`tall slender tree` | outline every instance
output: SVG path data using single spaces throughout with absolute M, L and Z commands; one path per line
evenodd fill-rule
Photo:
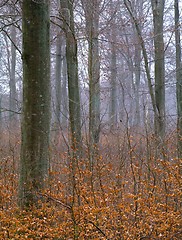
M 177 105 L 177 125 L 178 143 L 178 148 L 179 158 L 182 158 L 182 66 L 181 51 L 180 32 L 179 10 L 179 2 L 178 0 L 174 0 L 175 18 L 175 36 L 176 54 L 176 87 Z
M 140 96 L 139 91 L 140 91 L 141 65 L 141 59 L 142 61 L 141 54 L 141 47 L 140 40 L 137 33 L 136 29 L 133 22 L 133 29 L 135 42 L 134 51 L 134 74 L 135 78 L 134 85 L 135 106 L 135 115 L 134 123 L 137 127 L 138 126 L 141 124 L 140 103 Z M 136 12 L 136 16 L 138 20 L 138 24 L 140 29 L 141 29 L 141 21 L 143 10 L 143 0 L 136 0 L 135 3 Z
M 56 42 L 56 57 L 55 76 L 55 120 L 56 130 L 58 130 L 60 125 L 61 124 L 63 128 L 67 126 L 67 115 L 68 110 L 67 103 L 68 99 L 67 94 L 67 71 L 66 52 L 66 46 L 65 37 L 63 31 L 60 31 L 60 27 L 58 30 Z M 60 131 L 56 131 L 57 133 Z
M 86 1 L 88 0 L 82 0 L 82 5 L 84 10 L 86 22 L 86 31 L 88 42 L 88 66 L 89 88 L 89 136 L 90 144 L 91 146 L 96 145 L 97 145 L 99 141 L 100 129 L 100 66 L 99 47 L 99 43 L 98 39 L 99 35 L 99 10 L 100 0 Z
M 67 73 L 67 65 L 66 54 L 65 45 L 64 47 L 63 52 L 62 75 L 62 117 L 61 121 L 63 128 L 67 127 L 68 117 L 68 100 L 67 83 L 67 78 L 68 80 Z
M 164 49 L 163 28 L 163 18 L 164 12 L 165 0 L 151 0 L 153 14 L 154 36 L 154 40 L 155 70 L 155 102 L 156 106 L 157 116 L 155 119 L 155 127 L 156 135 L 163 139 L 165 134 L 165 74 L 164 53 Z
M 19 203 L 21 207 L 28 207 L 37 203 L 37 192 L 44 188 L 45 184 L 45 180 L 48 174 L 49 158 L 49 140 L 50 118 L 50 63 L 49 30 L 50 21 L 49 18 L 49 0 L 41 0 L 37 1 L 27 0 L 23 0 L 22 10 L 23 12 L 23 53 L 22 57 L 23 63 L 23 107 L 22 130 L 22 139 L 21 148 L 20 169 L 19 192 Z
M 110 4 L 110 9 L 112 20 L 111 24 L 110 25 L 111 30 L 110 43 L 111 53 L 110 66 L 111 70 L 110 89 L 110 108 L 109 110 L 110 124 L 111 130 L 117 123 L 117 57 L 116 38 L 116 33 L 117 35 L 116 26 L 116 16 L 114 6 L 115 8 L 113 1 L 111 1 Z
M 16 29 L 14 25 L 12 25 L 11 28 L 11 54 L 10 71 L 10 78 L 9 85 L 10 89 L 9 106 L 10 113 L 9 114 L 10 128 L 14 127 L 15 122 L 16 120 L 16 116 L 15 114 L 17 102 L 16 103 L 17 98 L 16 87 L 16 77 L 15 73 L 16 67 L 16 47 L 15 49 L 16 41 Z
M 61 35 L 61 34 L 60 30 L 57 35 L 56 44 L 56 58 L 55 75 L 55 93 L 56 91 L 55 98 L 55 122 L 58 127 L 60 123 L 61 105 L 61 84 L 62 66 L 62 49 L 63 39 Z
M 0 130 L 2 130 L 2 96 L 1 96 L 1 91 L 0 91 Z M 1 90 L 1 89 L 0 89 Z
M 74 25 L 73 6 L 73 0 L 60 0 L 60 5 L 61 9 L 60 9 L 62 20 L 63 18 L 63 28 L 65 32 L 66 38 L 66 53 L 67 67 L 68 83 L 69 105 L 69 114 L 71 133 L 72 143 L 73 147 L 77 149 L 80 145 L 81 141 L 81 126 L 80 105 L 79 84 L 78 73 L 78 69 L 77 48 L 77 41 L 75 33 Z

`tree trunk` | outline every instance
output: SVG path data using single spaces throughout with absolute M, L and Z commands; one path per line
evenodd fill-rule
M 56 82 L 55 87 L 56 87 L 55 112 L 55 122 L 56 130 L 59 129 L 60 123 L 63 128 L 67 127 L 68 111 L 68 106 L 67 101 L 68 103 L 67 88 L 67 71 L 66 52 L 66 48 L 65 37 L 61 35 L 63 34 L 61 32 L 57 34 L 56 51 Z
M 55 79 L 56 77 L 55 82 L 56 80 L 55 84 L 56 90 L 55 88 L 56 93 L 55 106 L 55 119 L 56 127 L 57 129 L 60 123 L 61 111 L 61 82 L 62 64 L 62 38 L 61 33 L 59 33 L 57 34 L 56 49 L 56 60 Z
M 99 59 L 98 41 L 98 37 L 99 36 L 95 37 L 93 35 L 89 41 L 89 64 L 88 68 L 89 72 L 89 133 L 90 143 L 91 145 L 96 144 L 96 146 L 99 142 L 100 128 L 100 84 L 99 80 L 100 76 L 99 69 L 99 64 L 100 66 Z
M 116 26 L 110 26 L 112 27 L 111 46 L 111 83 L 110 103 L 110 123 L 111 129 L 117 125 L 117 88 L 116 84 L 117 76 L 117 63 L 116 46 L 116 33 L 114 27 Z
M 69 105 L 69 117 L 71 132 L 71 136 L 73 148 L 77 149 L 80 147 L 81 139 L 81 126 L 80 105 L 79 85 L 78 74 L 78 70 L 77 49 L 77 42 L 75 34 L 74 26 L 73 5 L 73 1 L 65 0 L 61 0 L 60 3 L 61 8 L 61 12 L 63 19 L 63 27 L 65 32 L 66 38 L 66 53 L 67 67 L 68 83 Z
M 17 97 L 16 90 L 16 79 L 15 75 L 16 61 L 16 50 L 15 46 L 16 42 L 16 30 L 15 26 L 12 25 L 11 28 L 11 54 L 10 71 L 10 78 L 9 85 L 10 89 L 9 104 L 9 108 L 10 112 L 9 113 L 10 129 L 12 129 L 15 125 L 17 119 L 16 116 L 16 107 L 17 103 L 16 101 Z
M 86 29 L 88 41 L 88 66 L 89 88 L 89 136 L 90 146 L 96 145 L 99 143 L 100 127 L 100 64 L 98 36 L 99 34 L 98 30 L 99 26 L 99 1 L 97 0 L 90 1 L 82 0 L 82 3 L 85 14 L 86 24 Z
M 135 90 L 134 94 L 135 96 L 135 115 L 134 124 L 135 126 L 139 126 L 141 125 L 141 121 L 140 99 L 140 95 L 139 93 L 140 89 L 140 85 L 141 67 L 141 47 L 140 40 L 133 22 L 133 30 L 135 42 L 135 47 L 134 45 L 135 50 L 134 59 L 134 70 L 135 82 L 134 80 Z M 135 7 L 139 10 L 135 13 L 137 14 L 137 18 L 140 19 L 143 14 L 143 0 L 138 0 L 136 1 L 136 5 Z M 138 21 L 138 25 L 141 30 L 141 25 L 140 21 Z
M 37 203 L 37 198 L 36 193 L 42 190 L 45 186 L 45 181 L 48 175 L 49 155 L 49 140 L 50 118 L 50 58 L 49 35 L 49 1 L 47 0 L 37 2 L 30 0 L 23 0 L 22 10 L 23 12 L 23 57 L 22 55 L 23 63 L 23 108 L 22 131 L 22 141 L 21 148 L 20 169 L 19 192 L 19 203 L 21 207 L 28 207 Z
M 176 54 L 176 87 L 177 105 L 177 125 L 178 143 L 178 154 L 179 158 L 182 158 L 182 68 L 181 51 L 180 32 L 179 10 L 179 4 L 178 0 L 174 0 L 175 16 L 175 36 Z
M 163 20 L 164 10 L 165 0 L 151 0 L 153 13 L 154 35 L 154 39 L 155 61 L 155 101 L 157 113 L 157 117 L 155 119 L 155 128 L 156 136 L 160 137 L 163 141 L 165 134 L 165 75 L 164 54 L 164 50 L 163 29 Z
M 135 43 L 135 48 L 134 65 L 134 69 L 135 83 L 134 81 L 135 89 L 134 93 L 135 95 L 135 115 L 134 124 L 135 126 L 139 126 L 141 124 L 140 121 L 140 94 L 139 96 L 140 85 L 141 65 L 141 48 L 138 36 L 135 29 L 134 30 L 134 35 L 136 40 Z
M 2 130 L 2 94 L 3 96 L 2 92 L 3 94 L 2 87 L 2 86 L 0 86 L 0 130 Z M 0 77 L 2 74 L 1 70 L 2 72 L 2 53 L 0 50 L 0 74 L 1 74 Z M 1 43 L 1 39 L 0 42 L 0 49 L 2 48 Z
M 66 128 L 67 127 L 68 113 L 68 101 L 67 84 L 67 65 L 66 54 L 64 54 L 63 58 L 62 75 L 62 124 L 63 128 Z M 65 53 L 65 49 L 64 52 Z
M 0 132 L 2 129 L 2 99 L 1 94 L 2 94 L 0 90 Z

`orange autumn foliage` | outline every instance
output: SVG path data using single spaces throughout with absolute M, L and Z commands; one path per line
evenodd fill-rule
M 52 157 L 50 172 L 50 176 L 47 189 L 43 192 L 37 194 L 41 201 L 39 208 L 33 207 L 27 211 L 19 209 L 17 205 L 18 169 L 18 152 L 20 142 L 17 138 L 11 139 L 11 147 L 15 146 L 13 151 L 9 151 L 8 147 L 8 143 L 1 146 L 0 171 L 0 239 L 41 239 L 60 239 L 80 239 L 99 239 L 129 240 L 156 239 L 177 240 L 182 238 L 181 202 L 181 188 L 180 163 L 179 159 L 175 158 L 175 150 L 172 139 L 168 139 L 166 143 L 166 149 L 161 150 L 161 156 L 156 156 L 155 147 L 152 136 L 147 136 L 148 140 L 144 137 L 123 134 L 119 136 L 118 140 L 113 140 L 112 136 L 102 137 L 102 148 L 99 156 L 96 157 L 93 165 L 91 165 L 86 150 L 83 159 L 79 159 L 72 158 L 69 154 L 61 152 L 59 146 L 53 145 L 50 150 Z

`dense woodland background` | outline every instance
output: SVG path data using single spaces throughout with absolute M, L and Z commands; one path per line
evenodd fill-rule
M 0 0 L 0 144 L 0 239 L 7 239 L 134 239 L 182 239 L 181 204 L 182 114 L 182 65 L 181 48 L 182 2 L 176 0 L 53 0 Z

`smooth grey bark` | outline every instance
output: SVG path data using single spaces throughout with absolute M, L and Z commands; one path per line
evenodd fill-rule
M 62 37 L 60 31 L 57 35 L 56 48 L 56 58 L 55 75 L 55 85 L 56 89 L 55 90 L 56 94 L 55 105 L 55 122 L 58 127 L 60 123 L 61 111 L 61 82 L 62 64 Z
M 181 50 L 180 31 L 179 9 L 179 2 L 178 0 L 174 0 L 175 18 L 175 36 L 176 54 L 176 87 L 177 105 L 177 127 L 178 145 L 178 154 L 179 158 L 182 158 L 182 67 Z
M 49 159 L 49 140 L 50 118 L 50 57 L 49 34 L 49 27 L 50 23 L 49 16 L 49 1 L 45 0 L 38 3 L 31 0 L 23 0 L 22 9 L 23 15 L 22 19 L 23 43 L 23 51 L 22 55 L 23 65 L 23 107 L 22 130 L 22 141 L 21 145 L 20 168 L 19 191 L 19 205 L 24 208 L 38 203 L 38 199 L 36 193 L 42 190 L 46 185 L 46 180 L 48 175 Z
M 62 117 L 61 121 L 63 128 L 67 127 L 68 117 L 68 101 L 67 84 L 67 78 L 68 80 L 67 73 L 67 65 L 65 49 L 64 50 L 63 62 L 62 71 Z
M 9 111 L 10 109 L 9 115 L 10 129 L 13 127 L 17 120 L 15 112 L 16 112 L 16 108 L 17 104 L 16 99 L 17 101 L 16 83 L 15 71 L 16 67 L 16 47 L 15 49 L 16 41 L 16 29 L 14 25 L 12 25 L 11 28 L 11 53 L 10 70 L 10 78 L 9 85 L 10 89 L 9 104 Z
M 140 87 L 140 79 L 141 67 L 140 69 L 141 61 L 141 48 L 139 44 L 138 37 L 136 36 L 137 41 L 136 39 L 135 52 L 134 62 L 135 64 L 134 68 L 135 82 L 135 88 L 134 92 L 135 96 L 135 114 L 134 125 L 139 126 L 140 124 L 140 97 L 139 93 Z
M 67 127 L 68 111 L 68 103 L 67 84 L 67 71 L 66 52 L 66 46 L 65 37 L 64 37 L 62 32 L 61 31 L 57 34 L 56 49 L 56 57 L 55 82 L 55 90 L 56 94 L 55 105 L 55 122 L 57 126 L 60 126 L 60 123 L 63 128 Z
M 0 130 L 2 130 L 2 88 L 0 85 Z M 1 47 L 2 49 L 1 42 L 1 38 L 0 41 L 0 78 L 2 73 L 1 70 L 2 72 L 2 63 L 1 65 L 2 60 L 2 56 Z
M 85 0 L 82 0 L 82 5 L 85 13 L 86 25 L 86 30 L 88 42 L 88 66 L 89 88 L 89 141 L 91 146 L 96 145 L 99 143 L 100 128 L 100 67 L 99 44 L 98 38 L 99 34 L 99 7 L 100 1 L 98 0 L 89 1 Z
M 74 25 L 73 6 L 73 0 L 61 0 L 60 3 L 62 19 L 63 19 L 63 27 L 65 32 L 66 38 L 66 53 L 67 67 L 68 85 L 69 107 L 69 119 L 71 131 L 71 136 L 73 148 L 77 149 L 80 148 L 81 138 L 81 126 L 80 105 L 79 84 L 78 73 L 78 69 L 77 48 L 77 41 L 75 33 Z
M 135 80 L 134 85 L 135 89 L 134 93 L 135 97 L 135 114 L 134 125 L 139 126 L 140 124 L 141 117 L 140 114 L 140 97 L 139 93 L 140 87 L 141 66 L 141 47 L 140 40 L 139 38 L 135 27 L 133 23 L 133 30 L 134 34 L 135 44 L 134 49 L 135 47 L 134 62 L 134 72 Z M 143 0 L 137 0 L 136 3 L 135 8 L 137 8 L 136 12 L 138 20 L 139 19 L 140 19 L 142 15 L 143 4 Z M 141 28 L 141 24 L 139 20 L 138 23 L 140 30 Z
M 110 86 L 111 84 L 110 101 L 110 123 L 111 129 L 116 126 L 117 122 L 117 62 L 116 45 L 116 31 L 115 26 L 110 26 L 112 27 L 111 36 L 111 81 Z
M 163 18 L 164 12 L 165 0 L 151 0 L 153 13 L 154 36 L 154 50 L 155 58 L 154 56 L 155 64 L 155 102 L 156 106 L 157 116 L 155 119 L 155 129 L 156 135 L 162 139 L 163 141 L 165 134 L 165 72 L 164 53 L 164 49 L 163 28 Z
M 129 53 L 126 59 L 127 59 L 127 61 L 129 72 L 127 79 L 128 81 L 125 82 L 125 83 L 127 87 L 127 93 L 129 94 L 131 103 L 130 102 L 130 106 L 128 110 L 127 116 L 128 122 L 128 126 L 133 126 L 133 125 L 135 118 L 135 100 L 134 102 L 136 90 L 134 79 L 134 65 L 132 57 L 131 57 Z M 127 44 L 129 47 L 129 42 Z M 126 38 L 127 40 L 127 35 Z
M 0 130 L 2 130 L 2 102 L 1 91 L 0 94 Z
M 120 55 L 118 58 L 118 78 L 119 88 L 118 101 L 119 117 L 119 123 L 121 127 L 125 121 L 124 114 L 123 114 L 125 111 L 125 96 L 124 85 L 125 77 L 123 77 L 124 67 L 125 67 L 125 63 Z

